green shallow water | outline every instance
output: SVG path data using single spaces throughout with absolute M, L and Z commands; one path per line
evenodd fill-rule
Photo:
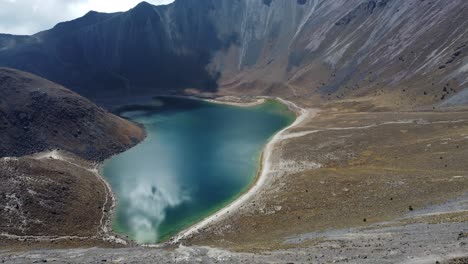
M 147 138 L 135 147 L 106 161 L 103 166 L 103 175 L 111 185 L 118 199 L 113 227 L 116 232 L 126 235 L 139 243 L 145 244 L 160 242 L 208 216 L 232 201 L 249 188 L 254 181 L 258 170 L 261 152 L 268 140 L 276 133 L 293 122 L 295 117 L 283 104 L 270 100 L 261 105 L 250 107 L 237 107 L 181 98 L 161 97 L 146 105 L 125 107 L 119 114 L 144 125 L 147 132 Z

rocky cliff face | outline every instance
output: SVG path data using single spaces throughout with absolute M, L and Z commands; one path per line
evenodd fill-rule
M 395 105 L 424 105 L 438 103 L 454 97 L 450 102 L 464 102 L 463 90 L 468 83 L 467 30 L 468 2 L 461 0 L 335 0 L 178 0 L 169 6 L 153 6 L 143 2 L 128 12 L 111 14 L 90 13 L 76 20 L 59 24 L 54 28 L 29 37 L 0 37 L 0 64 L 31 71 L 66 85 L 83 94 L 95 97 L 115 95 L 180 92 L 185 88 L 232 93 L 270 94 L 329 100 L 366 96 L 381 102 L 391 101 Z
M 238 37 L 238 42 L 231 46 L 229 52 L 220 52 L 216 56 L 212 67 L 222 72 L 220 85 L 235 90 L 242 86 L 246 92 L 253 88 L 255 93 L 270 93 L 303 97 L 319 97 L 326 100 L 371 96 L 378 101 L 392 100 L 394 104 L 417 105 L 437 103 L 457 94 L 468 86 L 467 25 L 468 3 L 464 1 L 420 1 L 378 0 L 328 1 L 324 0 L 292 1 L 268 1 L 237 1 L 237 8 L 228 7 L 224 12 L 231 10 L 240 10 L 233 30 Z M 219 32 L 230 31 L 221 23 Z M 227 13 L 214 17 L 228 17 Z M 218 1 L 219 7 L 224 4 Z

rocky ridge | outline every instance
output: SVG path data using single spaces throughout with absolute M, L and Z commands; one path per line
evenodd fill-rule
M 374 103 L 396 108 L 435 105 L 447 100 L 450 106 L 465 101 L 468 78 L 467 57 L 467 26 L 468 2 L 461 0 L 448 1 L 394 0 L 299 0 L 255 0 L 251 1 L 211 0 L 178 0 L 168 6 L 155 6 L 143 2 L 127 12 L 108 14 L 93 12 L 75 20 L 58 24 L 55 28 L 29 36 L 0 36 L 0 64 L 29 71 L 65 85 L 86 96 L 96 98 L 162 93 L 183 93 L 189 87 L 191 91 L 230 94 L 276 95 L 299 101 L 318 102 L 362 98 L 372 99 Z

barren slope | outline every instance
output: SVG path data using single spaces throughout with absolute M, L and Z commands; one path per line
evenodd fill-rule
M 7 68 L 0 68 L 0 182 L 0 247 L 13 246 L 18 241 L 57 243 L 71 243 L 71 241 L 81 241 L 81 246 L 93 240 L 95 245 L 108 235 L 109 214 L 114 204 L 113 198 L 108 186 L 97 173 L 96 163 L 136 144 L 144 138 L 144 131 L 139 126 L 111 114 L 95 105 L 86 99 L 54 83 L 30 74 Z
M 115 153 L 120 152 L 134 145 L 142 139 L 144 134 L 140 127 L 128 121 L 111 114 L 82 97 L 54 83 L 30 74 L 7 68 L 0 68 L 0 143 L 0 157 L 17 157 L 47 150 L 58 149 L 68 151 L 89 160 L 100 161 Z

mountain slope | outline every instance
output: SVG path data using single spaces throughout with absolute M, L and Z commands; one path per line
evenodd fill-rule
M 127 12 L 110 14 L 92 12 L 76 20 L 60 24 L 50 30 L 39 33 L 13 45 L 4 45 L 0 50 L 0 64 L 27 70 L 63 84 L 85 95 L 93 97 L 180 92 L 187 88 L 195 88 L 202 91 L 233 93 L 267 94 L 326 100 L 372 96 L 376 102 L 406 105 L 425 105 L 438 103 L 462 91 L 468 83 L 467 29 L 468 2 L 461 0 L 448 1 L 394 0 L 295 0 L 239 0 L 179 0 L 168 6 L 153 6 L 144 2 Z
M 58 149 L 70 152 L 88 160 L 100 161 L 115 153 L 120 152 L 134 145 L 144 137 L 144 133 L 141 128 L 128 121 L 113 115 L 95 105 L 88 100 L 54 83 L 30 74 L 7 68 L 0 68 L 0 143 L 0 157 L 17 157 L 47 150 Z
M 141 141 L 145 135 L 143 129 L 128 121 L 111 114 L 95 105 L 88 100 L 61 86 L 31 74 L 7 68 L 0 68 L 0 182 L 0 247 L 10 246 L 14 247 L 16 240 L 34 242 L 47 240 L 48 248 L 57 242 L 72 243 L 71 236 L 78 240 L 92 240 L 99 244 L 108 233 L 109 213 L 113 205 L 113 198 L 108 186 L 97 173 L 95 164 L 114 154 L 121 152 Z

